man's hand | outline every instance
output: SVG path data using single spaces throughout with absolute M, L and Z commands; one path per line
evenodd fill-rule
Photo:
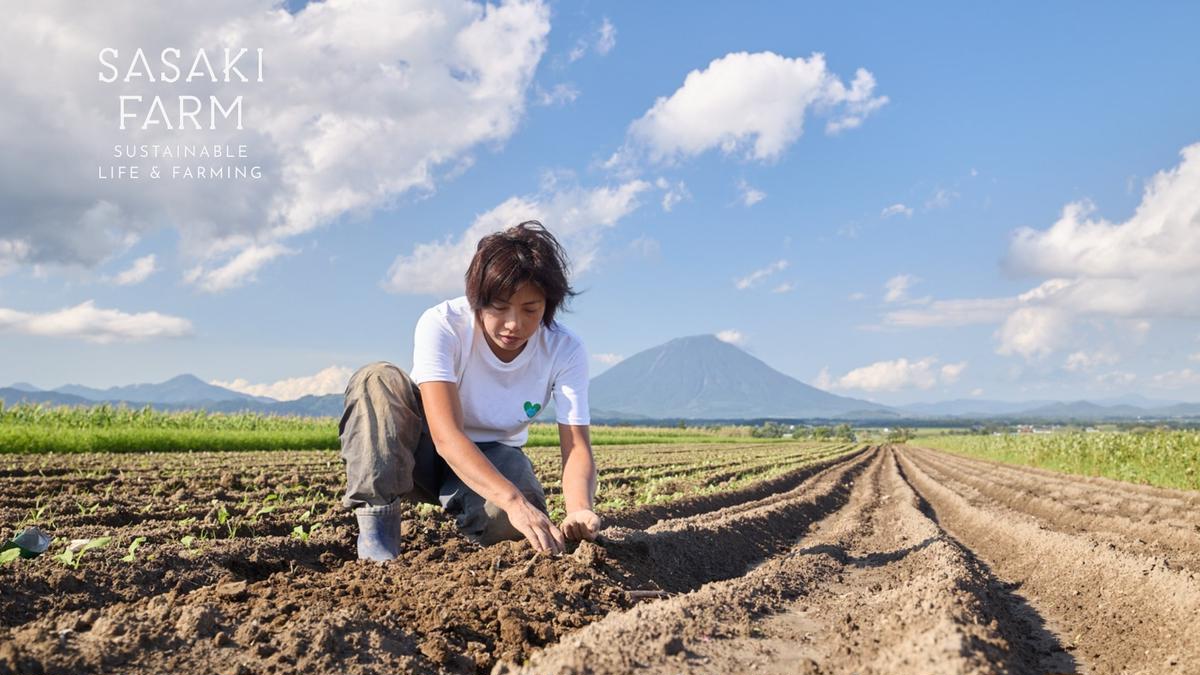
M 527 500 L 522 497 L 505 510 L 510 523 L 527 538 L 533 548 L 539 552 L 562 553 L 566 547 L 562 532 L 554 526 L 545 513 L 535 507 Z
M 584 539 L 593 541 L 601 528 L 601 518 L 592 511 L 587 509 L 581 509 L 568 514 L 559 527 L 562 533 L 566 538 L 577 541 Z

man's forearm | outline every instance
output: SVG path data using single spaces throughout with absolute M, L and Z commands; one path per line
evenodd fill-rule
M 577 450 L 571 453 L 564 464 L 562 482 L 565 507 L 568 513 L 580 510 L 593 510 L 596 487 L 596 471 L 594 461 L 590 452 Z
M 486 500 L 490 501 L 506 509 L 516 501 L 524 498 L 517 487 L 496 468 L 470 439 L 463 434 L 458 434 L 434 443 L 438 452 L 458 477 L 470 488 Z

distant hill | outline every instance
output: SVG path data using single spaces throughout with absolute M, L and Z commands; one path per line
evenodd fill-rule
M 137 384 L 111 387 L 106 389 L 97 389 L 80 385 L 64 385 L 51 391 L 77 396 L 94 401 L 108 401 L 119 400 L 152 403 L 182 403 L 200 401 L 246 400 L 264 402 L 274 402 L 274 399 L 245 394 L 210 384 L 193 375 L 183 374 L 157 384 Z
M 793 418 L 868 417 L 895 417 L 896 411 L 867 401 L 834 395 L 803 383 L 774 369 L 743 350 L 711 335 L 697 335 L 675 339 L 630 356 L 590 381 L 589 401 L 592 408 L 614 414 L 661 419 L 673 418 L 696 419 L 747 419 L 769 417 Z

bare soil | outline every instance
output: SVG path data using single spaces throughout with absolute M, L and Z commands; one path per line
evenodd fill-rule
M 1200 510 L 1197 495 L 990 463 L 917 448 L 884 446 L 838 457 L 733 491 L 610 513 L 600 540 L 575 546 L 561 557 L 538 556 L 522 541 L 482 547 L 464 541 L 438 510 L 414 507 L 405 516 L 406 553 L 385 565 L 354 559 L 352 517 L 334 503 L 341 470 L 328 453 L 160 456 L 141 466 L 113 456 L 23 458 L 0 469 L 0 520 L 9 531 L 42 506 L 41 519 L 72 538 L 113 535 L 111 548 L 88 552 L 77 570 L 44 556 L 0 567 L 0 673 L 593 673 L 1028 673 L 1200 673 Z M 232 537 L 215 513 L 221 503 L 248 528 Z M 132 563 L 119 560 L 135 536 L 148 537 Z M 319 525 L 306 541 L 291 535 L 295 524 Z M 249 522 L 250 514 L 272 503 L 278 507 Z

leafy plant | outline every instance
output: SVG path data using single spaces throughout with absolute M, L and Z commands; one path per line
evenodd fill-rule
M 21 552 L 20 548 L 14 547 L 0 552 L 0 564 L 8 564 L 20 557 Z
M 292 537 L 300 540 L 306 544 L 313 532 L 321 526 L 318 524 L 312 524 L 306 532 L 303 525 L 296 525 L 292 531 Z
M 146 536 L 139 536 L 133 540 L 129 546 L 127 555 L 124 556 L 120 559 L 124 562 L 130 563 L 135 562 L 136 556 L 136 551 L 146 540 Z
M 69 545 L 65 548 L 63 552 L 54 556 L 54 559 L 74 569 L 78 568 L 85 554 L 91 550 L 105 547 L 110 543 L 112 538 L 109 536 L 105 536 L 88 540 L 76 551 Z

